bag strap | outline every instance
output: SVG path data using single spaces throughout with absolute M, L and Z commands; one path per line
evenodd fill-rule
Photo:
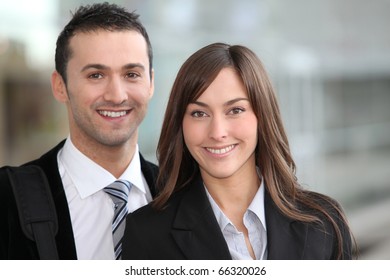
M 40 259 L 58 259 L 58 254 L 55 239 L 58 229 L 58 224 L 55 206 L 47 179 L 43 171 L 40 167 L 32 165 L 18 167 L 9 167 L 7 171 L 11 184 L 15 198 L 19 213 L 20 224 L 25 235 L 31 240 L 36 242 Z

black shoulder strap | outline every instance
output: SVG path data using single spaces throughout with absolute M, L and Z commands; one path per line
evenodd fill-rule
M 55 239 L 58 229 L 57 216 L 53 199 L 45 174 L 40 167 L 32 165 L 18 167 L 9 167 L 7 170 L 14 194 L 19 213 L 20 223 L 24 234 L 31 240 L 36 242 L 39 254 L 41 259 L 58 259 L 58 254 Z

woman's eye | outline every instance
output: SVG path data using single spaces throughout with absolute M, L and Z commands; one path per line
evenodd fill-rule
M 229 113 L 234 114 L 239 114 L 245 111 L 243 108 L 237 108 L 239 107 L 231 109 Z
M 208 115 L 204 112 L 200 111 L 195 111 L 191 113 L 191 116 L 198 118 L 205 117 Z

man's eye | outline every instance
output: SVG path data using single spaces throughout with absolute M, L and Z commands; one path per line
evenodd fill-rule
M 140 76 L 139 74 L 132 72 L 130 72 L 126 74 L 126 77 L 129 78 L 136 78 Z
M 104 76 L 100 73 L 94 73 L 90 75 L 89 74 L 89 78 L 94 79 L 99 79 L 103 77 Z

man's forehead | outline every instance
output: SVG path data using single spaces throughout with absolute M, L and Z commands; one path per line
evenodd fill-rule
M 101 59 L 110 57 L 117 57 L 118 59 L 131 60 L 124 63 L 139 63 L 146 59 L 147 63 L 149 59 L 147 44 L 145 38 L 139 32 L 127 30 L 125 31 L 115 31 L 115 32 L 100 30 L 101 31 L 76 33 L 70 41 L 69 48 L 71 54 L 71 58 L 76 56 L 80 59 L 85 59 L 90 58 Z M 140 61 L 133 61 L 133 59 L 140 60 Z M 93 64 L 93 61 L 89 62 Z

